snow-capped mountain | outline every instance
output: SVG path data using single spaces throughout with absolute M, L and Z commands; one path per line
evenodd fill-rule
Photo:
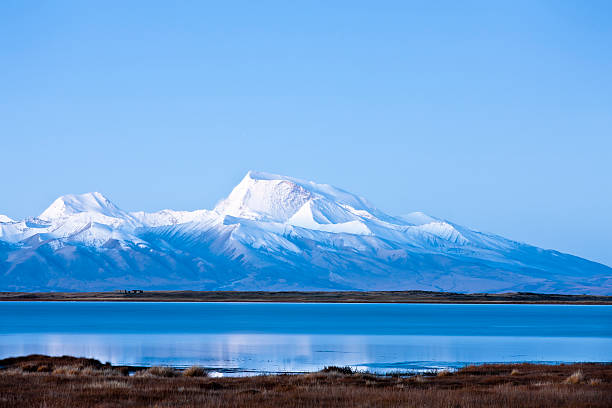
M 334 187 L 277 175 L 249 172 L 227 197 L 211 210 L 183 211 L 164 210 L 152 213 L 123 211 L 100 193 L 61 196 L 37 217 L 16 221 L 0 215 L 0 291 L 105 290 L 132 288 L 226 290 L 431 290 L 463 292 L 490 292 L 521 291 L 567 293 L 612 294 L 612 268 L 580 258 L 482 233 L 418 212 L 397 216 L 385 214 L 363 198 Z

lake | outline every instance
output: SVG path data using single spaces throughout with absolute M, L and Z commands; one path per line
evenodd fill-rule
M 68 355 L 90 357 L 120 365 L 170 365 L 179 367 L 199 365 L 209 368 L 219 375 L 242 375 L 267 373 L 315 371 L 327 365 L 347 366 L 381 373 L 396 371 L 418 371 L 454 368 L 473 363 L 494 362 L 537 362 L 554 363 L 587 361 L 612 362 L 612 306 L 566 305 L 362 304 L 228 303 L 88 302 L 0 302 L 0 358 L 29 354 Z

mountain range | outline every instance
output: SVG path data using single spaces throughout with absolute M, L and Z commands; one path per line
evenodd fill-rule
M 214 209 L 190 211 L 126 212 L 98 192 L 60 197 L 38 216 L 16 221 L 0 214 L 0 291 L 83 291 L 129 289 L 266 290 L 421 290 L 493 293 L 515 291 L 552 293 L 612 295 L 612 267 L 552 250 L 546 250 L 491 234 L 480 232 L 419 212 L 397 216 L 384 213 L 363 198 L 332 186 L 276 175 L 251 171 Z

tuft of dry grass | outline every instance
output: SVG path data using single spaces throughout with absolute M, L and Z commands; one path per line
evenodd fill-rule
M 5 376 L 11 376 L 20 375 L 24 375 L 25 373 L 21 368 L 17 367 L 13 367 L 9 368 L 5 368 L 7 369 L 0 370 L 0 375 Z
M 80 374 L 81 372 L 81 368 L 77 366 L 58 366 L 53 369 L 52 373 L 56 375 L 75 376 Z
M 203 368 L 198 366 L 191 366 L 183 371 L 183 376 L 190 377 L 204 377 L 208 376 L 208 372 Z
M 452 372 L 448 370 L 440 370 L 442 371 L 438 371 L 436 375 L 438 377 L 444 377 L 451 376 L 452 374 Z
M 141 371 L 135 374 L 135 376 L 144 377 L 163 377 L 170 378 L 179 376 L 179 372 L 175 369 L 171 367 L 165 366 L 153 366 L 145 370 Z
M 533 383 L 534 386 L 539 387 L 545 387 L 552 386 L 553 384 L 552 382 L 540 381 Z
M 584 375 L 581 369 L 572 373 L 569 377 L 568 376 L 564 382 L 566 384 L 579 384 L 583 382 L 584 380 Z
M 112 380 L 105 380 L 107 381 L 90 382 L 92 383 L 85 384 L 84 388 L 95 389 L 107 390 L 112 389 L 126 389 L 131 387 L 130 384 L 124 381 Z
M 515 376 L 520 374 L 520 371 L 519 370 L 515 368 L 515 369 L 512 370 L 510 374 L 511 376 Z
M 124 375 L 121 371 L 110 368 L 102 368 L 98 369 L 91 367 L 86 367 L 80 370 L 80 375 L 88 376 L 109 377 L 116 376 L 119 374 Z

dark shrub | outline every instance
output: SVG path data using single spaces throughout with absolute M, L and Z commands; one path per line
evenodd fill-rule
M 345 375 L 350 375 L 354 374 L 354 370 L 351 367 L 347 366 L 343 367 L 333 366 L 325 366 L 321 371 L 321 372 L 326 373 L 335 373 Z

